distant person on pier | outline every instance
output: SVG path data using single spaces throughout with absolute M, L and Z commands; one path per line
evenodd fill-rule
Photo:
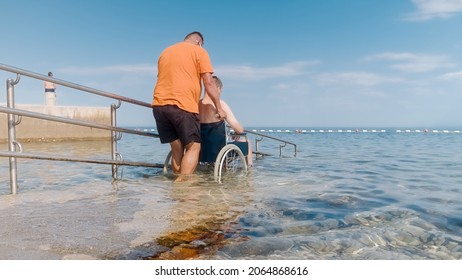
M 51 106 L 57 105 L 56 104 L 56 84 L 53 83 L 48 81 L 46 81 L 44 82 L 45 92 L 45 97 L 46 105 Z M 52 72 L 48 72 L 48 77 L 53 77 L 53 73 Z

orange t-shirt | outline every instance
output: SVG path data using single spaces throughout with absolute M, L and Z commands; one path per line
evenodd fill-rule
M 202 91 L 201 74 L 209 72 L 213 74 L 213 70 L 209 56 L 206 50 L 196 45 L 186 42 L 180 42 L 165 49 L 161 54 L 158 61 L 158 76 L 156 85 L 154 90 L 152 106 L 176 105 L 183 110 L 194 113 L 199 113 L 198 106 Z

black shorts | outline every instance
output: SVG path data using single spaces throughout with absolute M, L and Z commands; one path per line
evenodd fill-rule
M 201 143 L 200 128 L 198 114 L 185 111 L 179 108 L 175 105 L 167 105 L 163 106 L 153 106 L 153 114 L 156 122 L 157 130 L 159 134 L 161 143 L 165 144 L 180 139 L 181 143 L 185 146 L 192 142 Z

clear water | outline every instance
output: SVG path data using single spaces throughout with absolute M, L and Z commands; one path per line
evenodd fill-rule
M 279 156 L 279 143 L 269 140 L 262 141 L 259 150 L 274 154 L 253 162 L 254 166 L 246 178 L 234 178 L 220 185 L 214 182 L 211 173 L 199 172 L 195 182 L 187 184 L 175 184 L 156 169 L 123 167 L 123 180 L 112 184 L 110 166 L 76 163 L 27 160 L 19 160 L 18 167 L 20 189 L 18 196 L 9 195 L 8 159 L 0 159 L 0 259 L 120 258 L 132 259 L 149 256 L 166 249 L 157 243 L 158 237 L 199 228 L 210 229 L 223 234 L 224 240 L 217 241 L 193 257 L 201 259 L 462 259 L 462 133 L 398 133 L 392 128 L 386 132 L 369 133 L 271 133 L 271 135 L 297 144 L 298 153 L 294 158 L 292 146 L 283 147 L 283 157 Z M 25 151 L 66 154 L 83 157 L 110 158 L 110 145 L 103 142 L 73 142 L 69 143 L 23 143 Z M 119 144 L 123 159 L 162 163 L 169 148 L 155 140 L 136 136 L 125 135 Z M 203 239 L 190 242 L 188 246 L 201 246 L 210 241 Z

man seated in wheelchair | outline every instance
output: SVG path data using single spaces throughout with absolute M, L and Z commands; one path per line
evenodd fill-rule
M 201 135 L 202 139 L 200 157 L 199 161 L 204 163 L 209 162 L 215 162 L 217 156 L 219 152 L 227 143 L 231 142 L 240 148 L 246 157 L 248 166 L 252 166 L 253 162 L 251 146 L 244 132 L 244 128 L 236 118 L 230 108 L 225 101 L 221 100 L 221 105 L 227 116 L 224 122 L 220 121 L 216 113 L 216 109 L 211 99 L 205 91 L 204 97 L 199 101 L 199 118 L 201 126 Z M 222 89 L 222 81 L 216 76 L 212 76 L 218 89 L 219 94 L 221 95 Z M 234 131 L 234 133 L 227 135 L 225 121 Z

